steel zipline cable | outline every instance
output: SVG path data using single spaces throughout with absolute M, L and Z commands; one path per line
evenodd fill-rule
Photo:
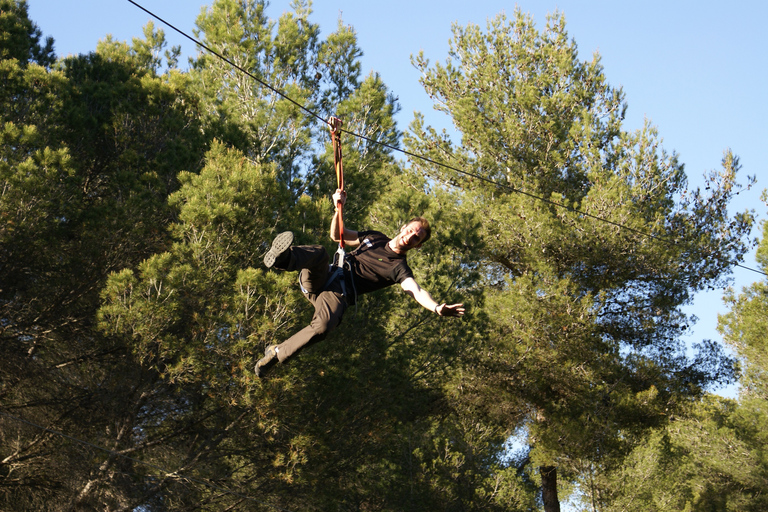
M 517 188 L 511 185 L 500 183 L 481 175 L 402 149 L 357 133 L 346 130 L 338 126 L 337 130 L 341 133 L 346 133 L 354 137 L 415 159 L 450 170 L 465 176 L 517 194 L 523 195 L 546 204 L 637 234 L 666 244 L 677 245 L 676 241 L 635 228 L 601 217 Z M 216 57 L 251 78 L 258 83 L 296 106 L 308 115 L 330 126 L 332 121 L 324 119 L 318 114 L 261 79 L 203 43 L 142 6 L 133 0 L 127 1 Z M 768 273 L 735 262 L 734 266 L 757 273 L 768 277 Z

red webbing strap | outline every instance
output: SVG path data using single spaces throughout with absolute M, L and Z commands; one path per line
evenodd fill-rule
M 343 191 L 344 185 L 341 140 L 340 141 L 342 121 L 336 117 L 332 117 L 328 120 L 332 138 L 334 155 L 334 162 L 337 180 L 337 188 Z M 344 230 L 342 204 L 339 200 L 335 206 L 338 211 L 339 245 L 340 249 L 344 249 Z

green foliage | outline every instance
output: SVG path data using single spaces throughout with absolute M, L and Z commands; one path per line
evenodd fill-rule
M 134 340 L 133 349 L 143 363 L 155 367 L 160 374 L 175 382 L 203 382 L 222 395 L 240 396 L 242 387 L 247 380 L 255 343 L 274 342 L 274 325 L 282 323 L 296 307 L 297 295 L 285 297 L 276 291 L 279 285 L 288 287 L 286 280 L 253 268 L 263 253 L 263 245 L 253 241 L 268 239 L 276 214 L 289 196 L 277 184 L 272 166 L 251 164 L 238 152 L 216 143 L 206 157 L 206 164 L 199 174 L 180 173 L 181 188 L 169 198 L 169 204 L 178 207 L 179 222 L 171 228 L 176 241 L 168 252 L 155 255 L 143 262 L 138 269 L 138 275 L 129 269 L 112 276 L 105 289 L 100 316 L 106 332 L 127 334 Z
M 768 386 L 766 376 L 768 369 L 768 350 L 765 344 L 768 334 L 768 302 L 766 294 L 768 283 L 764 280 L 756 282 L 745 288 L 737 295 L 733 290 L 726 294 L 725 301 L 730 309 L 729 313 L 720 316 L 718 329 L 723 335 L 724 341 L 730 345 L 740 357 L 742 369 L 741 383 L 745 397 L 753 397 L 763 400 L 768 400 Z M 764 223 L 762 240 L 757 251 L 757 260 L 760 269 L 764 272 L 768 269 L 768 259 L 765 255 L 768 251 L 768 224 Z
M 168 71 L 176 69 L 181 51 L 180 45 L 173 47 L 169 50 L 164 49 L 167 45 L 163 29 L 155 31 L 153 22 L 149 22 L 144 28 L 145 39 L 133 38 L 130 48 L 126 43 L 113 40 L 111 35 L 107 36 L 105 40 L 100 41 L 97 46 L 97 53 L 111 61 L 121 61 L 130 60 L 132 65 L 138 69 L 144 69 L 156 75 L 160 72 L 164 57 Z
M 500 186 L 416 161 L 408 169 L 392 155 L 404 136 L 395 123 L 398 101 L 375 72 L 362 78 L 356 32 L 341 21 L 325 40 L 311 20 L 311 2 L 298 0 L 275 21 L 267 16 L 267 1 L 217 0 L 197 17 L 198 37 L 258 80 L 205 52 L 198 53 L 187 73 L 176 69 L 179 53 L 151 23 L 130 44 L 105 38 L 92 54 L 52 62 L 52 42 L 43 45 L 22 1 L 0 4 L 5 51 L 0 62 L 0 220 L 0 399 L 4 407 L 51 430 L 44 431 L 0 415 L 0 507 L 19 509 L 221 510 L 242 507 L 248 496 L 261 506 L 295 510 L 538 510 L 547 467 L 557 467 L 562 494 L 579 486 L 605 508 L 624 502 L 614 483 L 628 482 L 638 467 L 658 481 L 669 466 L 640 467 L 670 446 L 687 457 L 680 470 L 691 484 L 674 488 L 680 504 L 745 503 L 735 484 L 751 490 L 762 486 L 762 401 L 738 409 L 725 402 L 691 410 L 677 438 L 663 428 L 710 383 L 727 378 L 733 368 L 712 343 L 688 359 L 680 342 L 688 321 L 680 310 L 694 291 L 719 283 L 744 252 L 751 213 L 729 216 L 726 209 L 737 188 L 738 158 L 726 151 L 721 172 L 710 174 L 712 192 L 688 191 L 681 163 L 662 149 L 655 128 L 623 132 L 624 93 L 608 85 L 598 59 L 581 63 L 560 15 L 552 16 L 543 34 L 523 14 L 493 20 L 486 35 L 476 27 L 456 28 L 450 60 L 432 67 L 419 55 L 425 85 L 463 137 L 460 147 L 416 118 L 404 138 L 407 149 L 496 182 Z M 469 309 L 462 320 L 438 318 L 394 287 L 359 299 L 336 331 L 264 380 L 254 379 L 253 366 L 267 345 L 282 341 L 310 320 L 311 306 L 300 296 L 292 273 L 263 270 L 260 261 L 275 233 L 291 228 L 298 244 L 328 243 L 329 196 L 336 187 L 328 128 L 278 91 L 325 119 L 333 113 L 342 119 L 348 227 L 395 233 L 413 215 L 427 216 L 434 236 L 408 259 L 419 283 L 440 301 L 464 302 Z M 687 448 L 682 440 L 693 437 L 711 455 L 725 449 L 702 434 L 713 429 L 743 450 L 701 474 L 698 448 Z M 55 430 L 115 451 L 112 455 L 53 434 Z M 751 352 L 747 371 L 757 383 L 762 371 Z M 510 437 L 529 444 L 510 455 Z
M 292 185 L 300 170 L 301 157 L 307 152 L 311 143 L 311 121 L 294 102 L 312 108 L 313 90 L 308 86 L 313 83 L 309 71 L 312 66 L 317 42 L 318 27 L 307 20 L 309 8 L 283 15 L 273 36 L 276 24 L 265 15 L 266 2 L 240 2 L 232 0 L 216 0 L 208 11 L 204 10 L 198 18 L 196 34 L 209 47 L 257 79 L 252 78 L 211 54 L 201 52 L 193 63 L 192 75 L 193 85 L 200 96 L 202 114 L 207 132 L 239 148 L 251 160 L 273 162 L 278 165 L 281 180 L 287 185 Z
M 194 169 L 202 149 L 198 130 L 179 100 L 184 92 L 137 72 L 122 60 L 109 61 L 95 54 L 59 61 L 53 70 L 16 57 L 0 59 L 2 148 L 0 152 L 0 220 L 0 302 L 2 367 L 0 394 L 4 408 L 53 431 L 65 432 L 116 450 L 130 446 L 130 434 L 150 402 L 168 391 L 151 371 L 132 362 L 121 339 L 105 337 L 94 328 L 100 289 L 111 271 L 134 265 L 166 244 L 164 225 L 170 220 L 166 194 L 175 189 L 178 168 Z M 126 474 L 130 463 L 104 458 L 104 454 L 3 417 L 2 508 L 21 510 L 51 510 L 63 507 L 122 507 L 149 488 L 137 487 Z M 28 26 L 25 3 L 15 3 L 15 8 L 2 13 L 19 16 L 12 26 Z M 27 31 L 29 55 L 39 54 L 39 34 Z
M 53 37 L 47 37 L 43 46 L 40 45 L 42 34 L 40 30 L 28 17 L 28 4 L 26 0 L 1 0 L 0 5 L 0 60 L 16 59 L 22 67 L 30 63 L 35 63 L 41 66 L 47 67 L 54 63 Z
M 325 90 L 321 97 L 319 105 L 322 112 L 342 114 L 335 108 L 356 91 L 360 85 L 361 64 L 358 59 L 362 56 L 362 51 L 357 45 L 357 37 L 353 27 L 343 25 L 342 20 L 339 19 L 337 31 L 329 35 L 328 39 L 321 44 L 317 57 L 317 71 L 316 78 L 331 83 L 330 87 Z
M 764 298 L 765 281 L 761 281 L 744 288 L 740 294 L 730 291 L 724 297 L 731 310 L 719 318 L 719 329 L 727 343 L 736 350 L 742 370 L 740 378 L 741 389 L 738 401 L 708 395 L 684 407 L 662 427 L 654 430 L 638 444 L 621 465 L 605 473 L 591 468 L 583 473 L 582 488 L 585 503 L 604 511 L 650 511 L 673 510 L 699 511 L 724 510 L 755 511 L 766 509 L 765 491 L 768 474 L 765 455 L 767 422 L 764 378 L 766 365 L 764 320 L 768 311 Z M 765 235 L 758 249 L 758 262 L 765 268 L 761 257 L 766 247 Z
M 649 124 L 633 134 L 622 129 L 625 106 L 623 91 L 609 86 L 597 54 L 591 61 L 579 61 L 576 44 L 569 40 L 561 13 L 548 17 L 546 29 L 539 33 L 530 18 L 518 10 L 511 21 L 502 14 L 489 21 L 485 33 L 478 26 L 455 27 L 448 60 L 432 65 L 422 53 L 413 60 L 422 73 L 422 83 L 439 109 L 450 116 L 461 138 L 460 147 L 416 118 L 405 139 L 408 149 L 472 174 L 462 174 L 420 161 L 413 163 L 431 180 L 453 190 L 459 208 L 481 219 L 480 233 L 490 335 L 467 382 L 473 400 L 484 401 L 486 418 L 510 429 L 527 424 L 533 462 L 543 467 L 557 467 L 561 477 L 574 479 L 586 462 L 606 469 L 618 464 L 648 429 L 663 425 L 672 410 L 701 393 L 709 383 L 733 379 L 732 362 L 715 343 L 702 343 L 698 355 L 688 359 L 682 337 L 688 321 L 681 309 L 695 291 L 722 283 L 732 265 L 746 253 L 752 217 L 748 211 L 730 218 L 725 207 L 735 195 L 739 159 L 726 151 L 721 172 L 708 175 L 708 194 L 688 190 L 682 164 L 662 148 L 656 129 Z
M 731 400 L 711 396 L 691 407 L 684 417 L 676 419 L 665 428 L 654 432 L 628 457 L 624 465 L 608 475 L 609 489 L 590 489 L 601 505 L 600 510 L 646 511 L 683 510 L 694 512 L 715 511 L 753 511 L 764 510 L 766 506 L 764 490 L 768 484 L 763 450 L 764 442 L 753 437 L 760 427 L 749 420 L 755 410 L 750 404 L 741 405 Z M 761 421 L 764 427 L 765 417 Z

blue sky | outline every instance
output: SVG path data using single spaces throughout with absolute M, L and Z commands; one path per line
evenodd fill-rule
M 418 82 L 419 74 L 410 64 L 410 56 L 422 50 L 432 62 L 446 59 L 452 23 L 486 25 L 487 20 L 504 11 L 511 17 L 516 7 L 532 15 L 540 31 L 544 28 L 547 14 L 559 9 L 565 15 L 569 34 L 576 42 L 583 60 L 599 51 L 608 81 L 624 89 L 628 106 L 626 129 L 639 129 L 646 118 L 657 126 L 666 150 L 678 152 L 692 184 L 700 184 L 702 173 L 719 168 L 724 149 L 730 148 L 741 158 L 743 184 L 747 175 L 757 175 L 757 185 L 751 192 L 743 192 L 732 206 L 735 210 L 754 209 L 761 220 L 766 218 L 767 207 L 760 200 L 760 191 L 768 186 L 766 143 L 768 59 L 764 22 L 768 17 L 768 1 L 656 1 L 522 0 L 518 3 L 489 0 L 450 2 L 443 0 L 368 2 L 361 0 L 315 1 L 312 19 L 326 36 L 335 30 L 339 17 L 355 28 L 363 53 L 363 74 L 376 70 L 403 105 L 397 121 L 404 130 L 417 110 L 425 114 L 428 124 L 447 128 L 448 120 L 434 110 Z M 46 36 L 54 36 L 57 56 L 91 52 L 108 33 L 120 41 L 142 36 L 142 28 L 151 18 L 126 0 L 28 0 L 30 16 Z M 200 8 L 213 2 L 197 0 L 135 0 L 139 4 L 191 35 Z M 687 311 L 700 317 L 688 342 L 704 339 L 721 339 L 716 330 L 717 314 L 725 312 L 721 290 L 698 295 Z M 193 43 L 163 26 L 171 45 L 181 45 L 184 55 L 194 55 Z M 748 270 L 734 269 L 736 289 L 765 277 Z M 289 8 L 290 1 L 272 1 L 267 12 L 273 19 Z M 744 266 L 756 268 L 753 252 L 745 259 Z M 720 391 L 730 397 L 733 389 Z

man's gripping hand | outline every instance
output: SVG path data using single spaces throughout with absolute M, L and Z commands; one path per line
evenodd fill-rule
M 341 203 L 343 207 L 345 204 L 347 197 L 346 191 L 340 189 L 336 189 L 336 192 L 332 195 L 334 207 Z

